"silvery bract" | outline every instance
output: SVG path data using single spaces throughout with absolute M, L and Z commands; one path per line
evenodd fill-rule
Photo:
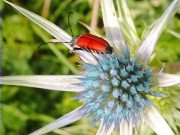
M 102 54 L 90 53 L 86 51 L 77 51 L 76 54 L 79 55 L 82 60 L 82 64 L 84 68 L 84 72 L 79 76 L 21 76 L 5 76 L 0 79 L 0 84 L 12 85 L 16 85 L 64 91 L 66 90 L 79 93 L 75 98 L 84 101 L 83 105 L 62 117 L 40 129 L 32 133 L 31 135 L 38 135 L 47 133 L 72 123 L 86 116 L 92 116 L 94 124 L 99 123 L 99 128 L 96 135 L 110 135 L 114 130 L 118 130 L 121 135 L 133 135 L 133 128 L 137 128 L 142 119 L 159 135 L 173 135 L 174 133 L 160 114 L 150 99 L 148 99 L 148 95 L 156 97 L 163 97 L 164 95 L 152 89 L 152 85 L 156 84 L 159 87 L 167 87 L 179 84 L 180 82 L 180 75 L 161 73 L 163 72 L 155 73 L 147 64 L 156 45 L 158 39 L 164 27 L 173 15 L 179 4 L 179 0 L 173 0 L 168 8 L 155 24 L 139 47 L 140 41 L 136 35 L 136 29 L 134 26 L 133 22 L 129 16 L 129 11 L 125 0 L 118 1 L 123 5 L 122 11 L 123 9 L 126 13 L 123 17 L 128 25 L 129 35 L 132 39 L 135 46 L 139 48 L 133 57 L 130 56 L 130 50 L 124 38 L 120 28 L 122 18 L 118 19 L 112 0 L 101 0 L 101 6 L 105 31 L 107 40 L 114 49 L 114 54 Z M 59 41 L 71 41 L 72 37 L 56 25 L 33 13 L 9 2 L 5 1 L 25 16 L 45 30 Z M 72 51 L 74 50 L 68 43 L 64 44 Z M 157 84 L 153 82 L 157 80 Z M 153 80 L 155 75 L 156 80 Z

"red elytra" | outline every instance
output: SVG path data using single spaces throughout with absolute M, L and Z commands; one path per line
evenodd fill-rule
M 113 52 L 113 48 L 111 47 L 107 41 L 102 38 L 99 37 L 91 34 L 86 33 L 80 36 L 76 39 L 73 39 L 71 42 L 73 46 L 76 45 L 80 48 L 74 47 L 74 50 L 84 50 L 93 51 L 101 53 L 111 54 Z

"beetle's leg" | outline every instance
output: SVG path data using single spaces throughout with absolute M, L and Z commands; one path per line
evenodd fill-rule
M 75 47 L 72 49 L 76 51 L 77 50 L 84 50 L 84 49 L 76 47 Z

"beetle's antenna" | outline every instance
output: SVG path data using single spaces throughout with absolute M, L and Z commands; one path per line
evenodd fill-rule
M 71 31 L 72 37 L 74 37 L 74 33 L 73 33 L 70 21 L 70 15 L 74 13 L 73 12 L 69 12 L 68 17 L 68 23 Z

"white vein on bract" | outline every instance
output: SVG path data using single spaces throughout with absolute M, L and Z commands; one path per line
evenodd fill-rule
M 98 130 L 96 134 L 97 135 L 104 135 L 105 128 L 104 123 L 104 122 L 105 121 L 101 120 Z
M 167 22 L 171 20 L 171 16 L 172 17 L 174 12 L 179 5 L 179 0 L 173 0 L 173 1 L 164 13 L 157 22 L 149 33 L 146 38 L 143 42 L 140 48 L 135 56 L 135 57 L 139 59 L 146 64 L 148 61 L 156 45 L 156 43 L 164 27 L 167 23 Z
M 132 120 L 131 120 L 128 125 L 129 135 L 133 135 L 133 125 Z
M 106 36 L 108 41 L 110 41 L 110 46 L 111 44 L 117 54 L 121 54 L 125 52 L 126 52 L 127 48 L 127 46 L 125 42 L 122 34 L 120 28 L 118 21 L 118 20 L 113 3 L 113 1 L 111 0 L 101 0 L 101 6 L 103 19 L 104 25 Z
M 83 50 L 80 50 L 76 51 L 77 55 L 85 62 L 87 63 L 94 64 L 94 65 L 97 64 L 98 60 L 102 60 L 104 56 L 101 54 L 96 53 L 98 52 L 92 52 L 94 51 L 88 52 Z
M 97 59 L 96 58 L 93 54 L 93 52 L 89 52 L 81 50 L 79 50 L 76 52 L 79 57 L 85 62 L 87 63 L 96 64 L 97 63 Z
M 148 106 L 144 112 L 143 117 L 147 124 L 159 135 L 174 135 L 173 131 L 171 129 L 167 123 L 161 115 L 156 109 L 155 107 L 151 106 L 149 108 Z
M 34 13 L 27 10 L 14 4 L 7 1 L 4 1 L 13 7 L 25 16 L 35 23 L 49 33 L 54 37 L 60 42 L 70 42 L 72 39 L 72 37 L 60 28 L 51 22 L 47 20 L 42 17 L 39 16 Z M 69 45 L 71 44 L 64 43 L 70 50 L 74 49 Z
M 120 135 L 132 135 L 133 129 L 132 123 L 130 120 L 129 125 L 124 119 L 122 122 L 121 120 L 120 127 Z
M 157 75 L 157 86 L 160 87 L 167 87 L 180 84 L 180 75 L 174 74 L 160 73 Z
M 81 82 L 81 81 L 78 79 L 82 77 L 81 76 L 77 76 L 61 75 L 35 75 L 31 76 L 8 76 L 0 77 L 0 84 L 11 85 L 21 86 L 32 87 L 45 89 L 52 90 L 65 91 L 76 92 L 80 92 L 84 90 L 85 89 L 81 86 L 76 85 Z
M 113 131 L 115 126 L 113 122 L 107 131 L 106 131 L 104 135 L 111 135 L 111 134 Z
M 31 135 L 40 135 L 48 133 L 56 129 L 63 127 L 76 121 L 80 119 L 84 116 L 84 113 L 83 106 L 80 107 L 65 115 L 51 123 L 45 126 L 30 134 Z

